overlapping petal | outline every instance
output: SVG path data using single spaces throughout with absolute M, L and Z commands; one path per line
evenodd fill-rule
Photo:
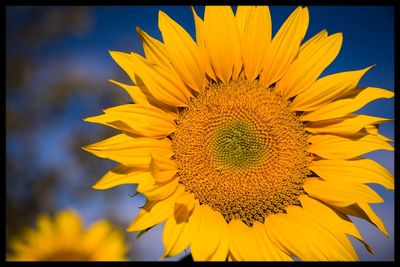
M 342 42 L 342 33 L 337 33 L 324 38 L 325 32 L 322 32 L 322 38 L 316 37 L 306 43 L 304 48 L 300 50 L 299 54 L 289 67 L 283 77 L 276 84 L 275 90 L 288 99 L 302 92 L 312 85 L 324 70 L 337 56 L 340 50 Z
M 247 80 L 251 81 L 255 79 L 259 74 L 263 65 L 265 52 L 271 41 L 271 34 L 272 30 L 270 13 L 268 6 L 246 7 L 240 7 L 239 5 L 236 16 L 238 27 L 244 27 L 240 30 L 241 34 L 242 54 L 244 70 Z M 244 13 L 244 15 L 240 14 Z
M 327 159 L 350 159 L 375 150 L 386 150 L 393 151 L 394 149 L 391 145 L 379 138 L 373 135 L 367 135 L 351 137 L 343 137 L 335 135 L 329 134 L 322 134 L 320 135 L 313 135 L 308 138 L 308 140 L 311 144 L 308 150 L 312 153 L 316 154 L 321 157 Z
M 178 118 L 176 114 L 171 114 L 150 105 L 131 104 L 127 104 L 103 110 L 105 114 L 84 119 L 85 121 L 105 124 L 115 128 L 133 133 L 139 135 L 149 137 L 165 137 L 167 136 L 176 130 L 176 126 L 175 122 Z M 121 122 L 118 124 L 115 122 Z
M 356 88 L 359 81 L 368 70 L 372 68 L 372 66 L 361 70 L 353 71 L 342 72 L 334 74 L 329 75 L 321 78 L 316 81 L 309 87 L 302 92 L 301 91 L 293 101 L 291 105 L 292 108 L 297 111 L 310 111 L 315 110 L 324 106 L 332 101 L 341 94 L 353 89 Z
M 197 208 L 199 208 L 200 218 L 199 227 L 197 232 L 192 239 L 190 244 L 192 256 L 195 261 L 203 261 L 207 260 L 214 261 L 224 261 L 226 260 L 229 248 L 229 243 L 228 226 L 220 213 L 211 209 L 208 205 L 201 205 Z
M 390 190 L 394 190 L 394 179 L 392 174 L 380 164 L 373 160 L 365 158 L 357 158 L 359 159 L 343 160 L 322 160 L 314 161 L 310 164 L 309 168 L 318 175 L 318 176 L 327 181 L 334 181 L 345 184 L 350 183 L 376 183 L 381 185 Z
M 306 121 L 316 121 L 329 119 L 342 117 L 355 111 L 361 108 L 370 102 L 380 98 L 390 98 L 394 96 L 394 93 L 391 91 L 379 88 L 371 87 L 366 88 L 362 89 L 352 92 L 355 96 L 352 98 L 347 98 L 338 100 L 328 104 L 314 111 L 309 112 L 305 112 L 300 118 L 301 120 Z
M 87 151 L 99 157 L 106 158 L 119 162 L 126 166 L 145 167 L 149 166 L 151 159 L 151 154 L 154 153 L 168 158 L 172 156 L 171 145 L 170 140 L 166 138 L 160 139 L 156 139 L 144 137 L 135 138 L 125 134 L 119 134 L 83 148 Z
M 335 206 L 342 207 L 348 206 L 358 202 L 378 203 L 382 203 L 383 200 L 376 192 L 366 185 L 362 184 L 352 183 L 346 183 L 345 187 L 342 182 L 334 181 L 324 181 L 319 179 L 313 178 L 307 178 L 304 183 L 303 187 L 307 194 L 313 197 Z
M 188 201 L 187 199 L 183 202 L 186 204 L 177 203 L 175 204 L 174 213 L 170 218 L 166 220 L 164 227 L 162 239 L 164 244 L 164 257 L 170 257 L 175 256 L 182 252 L 189 244 L 192 239 L 197 232 L 199 225 L 200 220 L 199 207 L 198 201 L 194 200 L 193 196 L 186 194 L 186 198 L 190 198 Z
M 200 51 L 196 44 L 188 33 L 178 24 L 162 11 L 159 11 L 159 26 L 167 52 L 174 68 L 187 85 L 189 85 L 194 91 L 203 91 L 204 89 L 206 77 L 205 76 L 205 68 L 200 56 Z
M 272 40 L 271 44 L 267 50 L 264 59 L 263 70 L 260 76 L 261 83 L 267 87 L 281 79 L 291 64 L 298 54 L 301 42 L 303 39 L 308 27 L 309 17 L 308 10 L 307 8 L 297 7 L 280 28 Z
M 392 121 L 392 119 L 370 116 L 366 115 L 351 114 L 338 118 L 316 121 L 309 122 L 305 124 L 305 129 L 310 132 L 315 134 L 326 133 L 345 135 L 354 134 L 358 132 L 362 129 L 371 124 L 378 124 L 386 122 Z
M 241 52 L 239 35 L 232 9 L 228 6 L 205 6 L 204 23 L 204 39 L 206 51 L 208 52 L 208 58 L 216 76 L 226 84 L 231 78 L 235 80 L 237 78 L 242 67 Z

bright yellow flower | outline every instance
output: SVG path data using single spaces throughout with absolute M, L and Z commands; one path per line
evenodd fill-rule
M 94 223 L 86 230 L 83 227 L 82 222 L 78 214 L 72 210 L 65 210 L 60 212 L 52 219 L 46 214 L 39 214 L 37 221 L 37 229 L 27 228 L 21 237 L 13 239 L 10 243 L 12 253 L 6 256 L 8 261 L 123 261 L 127 260 L 126 254 L 128 249 L 124 241 L 123 233 L 118 229 L 114 227 L 106 220 L 100 220 Z
M 163 12 L 159 11 L 159 26 L 164 42 L 156 40 L 138 28 L 137 31 L 143 43 L 145 57 L 133 53 L 111 52 L 113 58 L 131 78 L 135 85 L 128 85 L 113 81 L 129 93 L 135 104 L 127 104 L 103 110 L 105 114 L 85 119 L 86 121 L 104 124 L 124 132 L 84 148 L 97 156 L 120 162 L 93 186 L 97 189 L 106 189 L 123 184 L 138 184 L 137 191 L 145 195 L 148 201 L 127 230 L 142 231 L 165 221 L 163 235 L 164 257 L 177 255 L 189 246 L 194 260 L 291 260 L 296 257 L 302 260 L 359 260 L 347 234 L 359 240 L 370 250 L 348 215 L 358 216 L 375 225 L 387 236 L 386 228 L 368 204 L 384 202 L 366 183 L 377 183 L 393 191 L 394 183 L 391 173 L 374 161 L 360 156 L 371 151 L 381 149 L 392 151 L 391 140 L 378 133 L 378 125 L 389 119 L 352 113 L 375 99 L 393 97 L 393 92 L 375 87 L 357 88 L 358 81 L 371 67 L 319 77 L 323 70 L 335 59 L 342 45 L 342 33 L 329 35 L 325 29 L 303 43 L 309 20 L 308 8 L 297 7 L 272 39 L 269 7 L 239 6 L 235 15 L 229 6 L 210 6 L 205 8 L 204 21 L 193 10 L 196 30 L 196 41 L 179 25 Z

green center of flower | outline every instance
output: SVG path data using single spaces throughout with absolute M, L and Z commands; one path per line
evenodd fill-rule
M 238 218 L 251 227 L 255 220 L 263 223 L 267 215 L 273 213 L 284 213 L 287 206 L 299 203 L 298 196 L 304 194 L 303 183 L 309 172 L 308 167 L 310 160 L 307 138 L 304 126 L 295 113 L 290 109 L 289 102 L 276 93 L 267 88 L 260 87 L 258 81 L 248 82 L 243 78 L 226 84 L 212 84 L 190 102 L 188 107 L 180 112 L 177 130 L 172 136 L 172 147 L 178 170 L 179 183 L 202 204 L 208 205 L 213 209 L 220 212 L 227 222 Z
M 224 164 L 233 169 L 240 169 L 245 168 L 255 163 L 260 160 L 260 157 L 264 149 L 262 136 L 258 135 L 254 126 L 247 122 L 238 120 L 240 121 L 235 121 L 222 125 L 215 130 L 214 144 L 215 150 L 215 160 L 220 164 Z

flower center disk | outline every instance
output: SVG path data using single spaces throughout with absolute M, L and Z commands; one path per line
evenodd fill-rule
M 310 156 L 307 150 L 308 145 L 307 138 L 303 125 L 294 112 L 290 111 L 289 102 L 273 91 L 259 86 L 258 81 L 248 82 L 243 78 L 228 84 L 211 84 L 201 93 L 181 112 L 176 132 L 172 135 L 172 146 L 178 168 L 179 182 L 202 204 L 207 204 L 213 209 L 220 212 L 228 223 L 233 219 L 239 219 L 251 227 L 255 219 L 262 223 L 267 215 L 273 213 L 284 213 L 286 207 L 293 204 L 298 204 L 298 196 L 304 193 L 302 186 L 305 178 L 309 173 L 308 166 L 311 160 Z

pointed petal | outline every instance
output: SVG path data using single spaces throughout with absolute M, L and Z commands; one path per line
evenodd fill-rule
M 116 51 L 109 51 L 109 52 L 111 56 L 114 60 L 128 75 L 133 82 L 137 85 L 138 82 L 136 78 L 136 73 L 133 71 L 136 69 L 132 68 L 131 54 L 127 53 L 120 52 Z
M 192 95 L 190 91 L 183 82 L 177 73 L 163 66 L 154 64 L 146 60 L 139 55 L 132 52 L 131 57 L 132 67 L 135 71 L 151 94 L 154 97 L 161 102 L 172 106 L 183 107 L 187 106 L 189 99 Z
M 271 31 L 272 33 L 271 19 L 269 9 L 267 6 L 258 6 L 253 9 L 248 17 L 241 36 L 243 65 L 244 65 L 244 71 L 248 81 L 254 80 L 259 74 L 261 70 L 264 59 L 265 52 L 267 48 L 271 42 Z
M 197 14 L 193 7 L 191 7 L 194 18 L 195 25 L 196 31 L 196 42 L 199 49 L 200 57 L 200 58 L 208 76 L 215 81 L 216 81 L 216 77 L 214 71 L 211 66 L 210 62 L 208 58 L 208 54 L 205 47 L 204 26 L 204 22 Z
M 334 207 L 338 210 L 344 213 L 361 218 L 375 225 L 381 232 L 385 234 L 386 237 L 388 237 L 388 232 L 385 227 L 383 221 L 376 214 L 367 202 L 359 202 L 349 206 L 343 207 Z
M 344 135 L 349 134 L 353 134 L 359 132 L 361 129 L 370 124 L 378 124 L 390 121 L 392 121 L 392 119 L 371 116 L 354 114 L 350 114 L 343 117 L 325 120 L 319 121 L 307 122 L 305 129 L 310 132 L 315 133 L 328 133 Z
M 121 163 L 124 165 L 128 165 L 140 167 L 144 167 L 149 166 L 152 154 L 156 154 L 168 158 L 174 154 L 171 150 L 171 142 L 168 138 L 160 139 L 156 139 L 144 137 L 135 138 L 125 134 L 120 134 L 85 147 L 83 149 L 101 158 L 107 158 Z
M 128 93 L 131 98 L 136 104 L 149 105 L 149 103 L 145 95 L 141 90 L 139 86 L 129 85 L 118 82 L 114 80 L 109 80 L 109 82 L 113 83 L 121 87 Z
M 364 136 L 355 138 L 349 137 L 348 138 L 334 135 L 325 134 L 323 135 L 313 135 L 308 138 L 308 140 L 311 144 L 308 150 L 312 153 L 316 154 L 323 158 L 328 159 L 350 159 L 369 152 L 382 149 L 391 151 L 395 150 L 391 145 L 384 141 L 373 135 L 364 135 Z
M 176 130 L 175 120 L 179 118 L 175 115 L 167 113 L 160 109 L 149 105 L 131 104 L 127 104 L 103 110 L 105 114 L 84 119 L 85 121 L 106 124 L 119 129 L 119 127 L 112 124 L 114 122 L 119 121 L 123 123 L 125 127 L 121 129 L 139 135 L 149 137 L 163 137 L 167 136 Z
M 308 8 L 297 7 L 288 18 L 277 32 L 272 41 L 270 46 L 266 51 L 263 67 L 263 71 L 260 76 L 262 84 L 267 87 L 281 79 L 299 52 L 300 44 L 308 27 Z
M 300 118 L 301 120 L 306 121 L 314 121 L 323 120 L 342 117 L 357 110 L 361 108 L 371 101 L 381 98 L 390 98 L 394 96 L 394 92 L 383 89 L 371 87 L 366 87 L 368 88 L 363 89 L 357 94 L 352 98 L 338 100 L 328 104 L 314 111 L 309 112 L 305 112 Z
M 326 181 L 320 180 L 316 178 L 307 178 L 303 186 L 304 190 L 311 196 L 318 199 L 335 206 L 342 207 L 350 205 L 354 203 L 361 202 L 378 203 L 382 203 L 383 200 L 376 192 L 366 185 L 362 184 L 346 183 L 345 186 L 341 182 Z
M 93 185 L 93 188 L 99 190 L 108 189 L 119 185 L 126 184 L 136 184 L 144 182 L 145 183 L 149 183 L 154 182 L 150 172 L 145 169 L 140 169 L 132 167 L 128 167 L 123 165 L 119 165 L 114 168 L 108 172 Z
M 251 15 L 255 8 L 255 6 L 245 6 L 239 5 L 236 10 L 235 17 L 236 24 L 240 35 L 243 36 L 243 33 L 247 23 Z
M 299 94 L 312 85 L 329 64 L 335 59 L 339 52 L 342 44 L 342 33 L 337 33 L 325 38 L 320 39 L 316 38 L 308 43 L 306 43 L 307 46 L 299 52 L 298 56 L 292 63 L 281 80 L 277 82 L 275 89 L 278 92 L 287 99 Z
M 345 234 L 349 234 L 356 238 L 364 244 L 368 251 L 372 253 L 372 248 L 364 241 L 355 224 L 351 221 L 349 217 L 336 211 L 336 210 L 326 205 L 321 202 L 306 195 L 301 195 L 299 199 L 305 213 L 309 214 L 309 217 L 327 229 L 331 230 L 332 232 L 336 232 L 336 236 L 342 240 L 341 242 L 347 246 L 351 246 L 351 244 L 347 238 Z M 349 252 L 354 249 L 349 248 Z
M 390 190 L 394 190 L 394 178 L 392 174 L 381 165 L 373 160 L 365 158 L 360 159 L 344 160 L 323 160 L 313 161 L 309 167 L 314 172 L 323 179 L 327 181 L 334 181 L 346 183 L 376 183 L 381 185 Z
M 159 10 L 159 26 L 167 52 L 174 68 L 186 84 L 194 90 L 198 92 L 204 89 L 206 77 L 205 76 L 205 69 L 203 63 L 201 62 L 199 49 L 191 37 L 182 27 L 163 12 Z
M 199 206 L 199 212 L 201 217 L 199 227 L 197 232 L 194 236 L 192 240 L 190 245 L 192 256 L 195 261 L 204 261 L 208 260 L 217 261 L 225 261 L 227 257 L 229 246 L 227 224 L 220 213 L 213 210 L 206 204 Z
M 240 42 L 239 38 L 239 34 L 231 7 L 227 6 L 205 6 L 204 25 L 204 38 L 206 50 L 212 67 L 216 75 L 226 84 L 231 79 L 236 80 L 242 67 Z
M 354 71 L 343 72 L 325 76 L 319 79 L 308 88 L 299 94 L 293 101 L 291 106 L 294 110 L 299 111 L 311 111 L 320 108 L 334 100 L 338 96 L 345 92 L 355 88 L 360 80 L 367 71 L 374 66 L 371 66 L 360 70 Z
M 142 230 L 151 227 L 164 221 L 173 215 L 175 203 L 175 200 L 183 194 L 185 193 L 183 188 L 180 186 L 178 186 L 173 194 L 169 197 L 165 199 L 158 201 L 151 201 L 147 202 L 145 206 L 141 209 L 138 215 L 128 228 L 127 231 L 133 232 Z
M 307 261 L 316 261 L 321 260 L 325 261 L 330 260 L 336 261 L 357 260 L 358 258 L 350 243 L 350 252 L 347 245 L 339 241 L 337 237 L 328 229 L 326 229 L 314 221 L 306 214 L 302 208 L 295 206 L 291 206 L 287 208 L 287 214 L 274 214 L 267 217 L 267 222 L 265 226 L 273 241 L 277 246 L 282 247 L 285 252 L 299 258 L 300 260 Z
M 138 27 L 136 27 L 137 34 L 138 34 L 143 44 L 144 52 L 147 60 L 149 60 L 149 61 L 165 67 L 172 67 L 170 61 L 170 59 L 163 43 L 156 39 L 152 37 Z

